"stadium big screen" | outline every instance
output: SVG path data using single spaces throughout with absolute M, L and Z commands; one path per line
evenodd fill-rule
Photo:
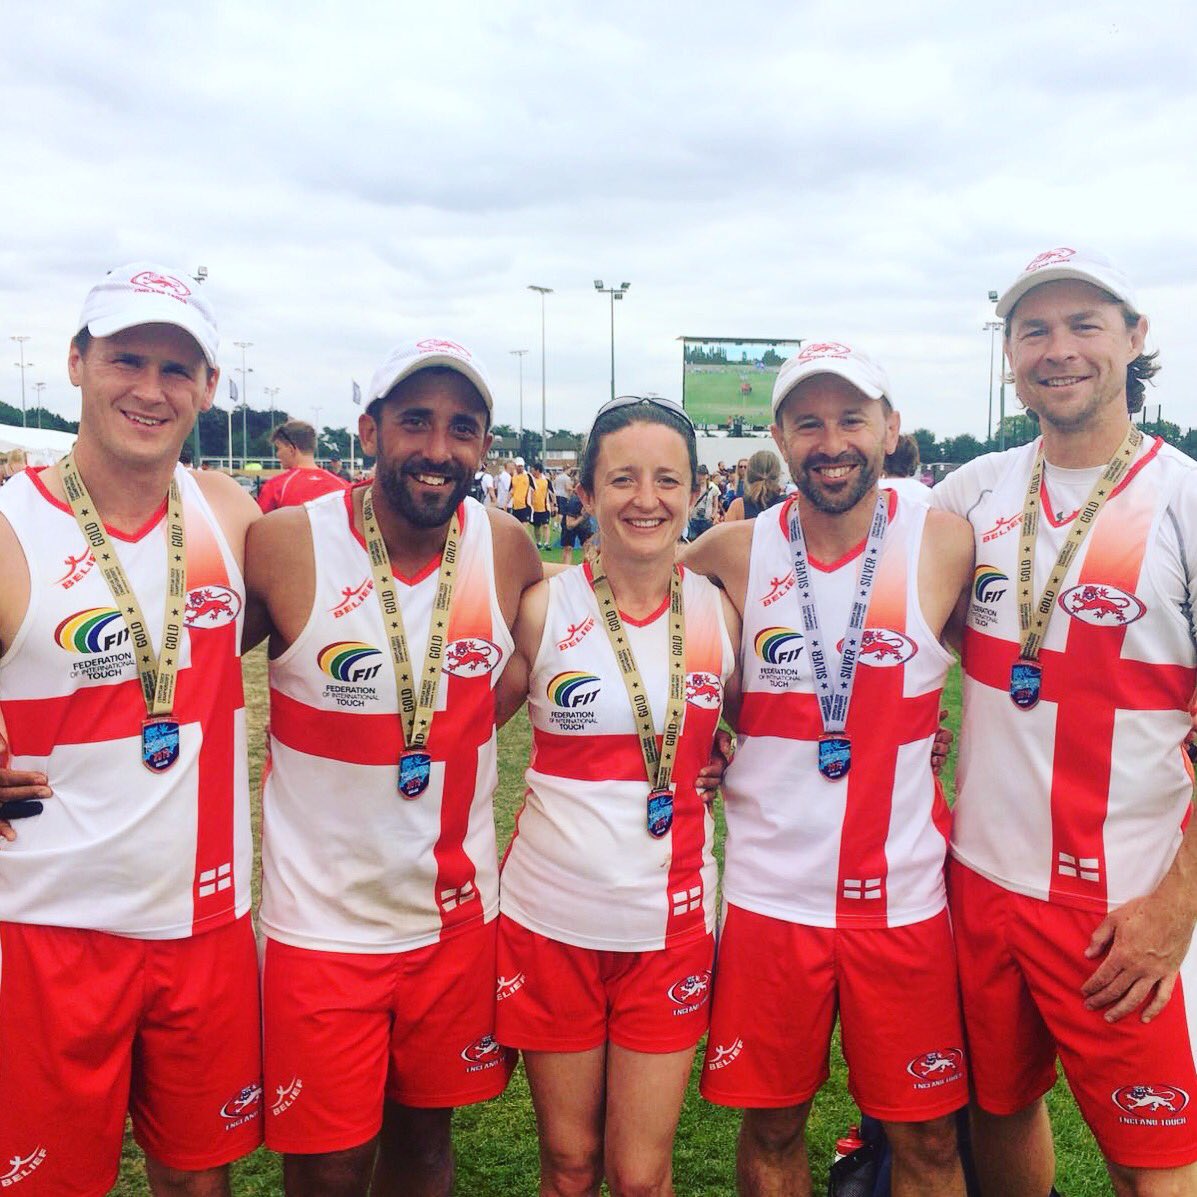
M 738 424 L 744 429 L 767 427 L 771 422 L 771 396 L 775 378 L 781 365 L 802 343 L 797 339 L 736 339 L 681 337 L 683 345 L 683 405 L 695 424 L 732 428 Z

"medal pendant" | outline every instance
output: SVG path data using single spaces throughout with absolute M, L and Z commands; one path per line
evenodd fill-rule
M 427 788 L 430 780 L 431 764 L 430 753 L 420 750 L 407 750 L 400 756 L 399 766 L 398 789 L 400 796 L 408 800 L 417 799 Z
M 178 760 L 180 751 L 180 731 L 178 722 L 168 718 L 147 718 L 143 723 L 141 737 L 141 753 L 143 765 L 152 772 L 159 773 L 169 770 Z
M 818 742 L 818 768 L 821 774 L 829 780 L 836 780 L 846 775 L 851 767 L 851 741 L 846 735 L 822 735 Z
M 647 829 L 654 838 L 661 838 L 668 833 L 672 825 L 674 802 L 673 791 L 667 787 L 650 791 L 647 801 Z
M 1040 698 L 1042 675 L 1042 665 L 1037 661 L 1020 659 L 1012 665 L 1009 690 L 1011 699 L 1015 705 L 1021 709 L 1027 710 L 1036 706 Z

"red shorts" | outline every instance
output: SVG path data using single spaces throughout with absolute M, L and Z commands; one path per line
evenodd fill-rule
M 117 1180 L 126 1112 L 131 1112 L 136 1139 L 150 1156 L 175 1169 L 200 1170 L 223 1165 L 252 1151 L 262 1141 L 260 1031 L 256 949 L 249 916 L 189 939 L 141 940 L 85 930 L 0 922 L 0 1187 L 35 1176 L 29 1191 L 62 1194 L 105 1194 Z
M 623 952 L 581 948 L 546 938 L 500 915 L 499 976 L 496 1036 L 506 1045 L 532 1051 L 575 1052 L 589 1050 L 609 1041 L 626 1049 L 649 1053 L 669 1053 L 694 1047 L 707 1028 L 714 938 L 711 933 L 668 948 Z
M 369 1141 L 380 1130 L 384 1096 L 410 1107 L 447 1108 L 488 1100 L 504 1091 L 515 1062 L 494 1040 L 495 946 L 496 922 L 474 925 L 442 942 L 400 953 L 378 954 L 330 952 L 293 947 L 267 938 L 263 966 L 267 1146 L 280 1152 L 320 1153 L 344 1150 Z
M 949 870 L 949 891 L 958 947 L 962 994 L 977 1103 L 993 1115 L 1017 1112 L 1048 1091 L 1055 1082 L 1057 1053 L 1080 1109 L 1107 1158 L 1127 1168 L 1174 1168 L 1197 1161 L 1197 1082 L 1192 1045 L 1197 1036 L 1197 1025 L 1187 999 L 1189 988 L 1197 993 L 1197 961 L 1190 950 L 1170 1002 L 1152 1022 L 1143 1025 L 1137 1011 L 1110 1025 L 1099 1011 L 1085 1010 L 1080 987 L 1100 964 L 1083 953 L 1103 916 L 1010 892 L 954 861 Z
M 716 1104 L 752 1108 L 782 1108 L 810 1101 L 829 1075 L 828 1054 L 838 1006 L 843 1053 L 849 1067 L 849 1090 L 862 1111 L 878 1119 L 899 1122 L 923 1121 L 949 1114 L 967 1103 L 968 1093 L 951 932 L 947 912 L 913 925 L 876 929 L 835 929 L 797 925 L 729 905 L 725 916 L 718 951 L 711 1027 L 701 1081 L 702 1096 Z

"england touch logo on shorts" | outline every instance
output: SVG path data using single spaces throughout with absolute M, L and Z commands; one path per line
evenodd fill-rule
M 224 586 L 212 585 L 188 591 L 184 616 L 186 627 L 193 629 L 207 629 L 223 627 L 235 623 L 242 607 L 241 598 L 236 592 Z
M 262 1086 L 256 1082 L 244 1087 L 221 1107 L 220 1114 L 226 1123 L 225 1130 L 231 1130 L 251 1120 L 260 1113 L 263 1093 Z
M 1136 596 L 1111 585 L 1091 583 L 1073 587 L 1061 593 L 1057 601 L 1060 607 L 1072 617 L 1092 626 L 1105 627 L 1124 627 L 1145 615 L 1146 607 Z
M 957 1048 L 948 1048 L 926 1052 L 912 1060 L 906 1065 L 906 1070 L 914 1079 L 914 1089 L 925 1090 L 964 1080 L 964 1059 L 962 1050 Z
M 277 1116 L 283 1113 L 293 1105 L 300 1095 L 303 1089 L 303 1081 L 295 1075 L 286 1085 L 276 1087 L 276 1097 L 270 1108 L 271 1116 Z
M 698 1010 L 709 998 L 711 975 L 709 969 L 702 972 L 688 975 L 674 983 L 667 991 L 667 996 L 678 1008 L 673 1011 L 673 1015 L 684 1015 Z
M 466 1073 L 472 1073 L 481 1071 L 497 1066 L 502 1057 L 502 1049 L 492 1035 L 487 1034 L 474 1041 L 461 1051 L 461 1057 L 467 1064 Z
M 47 1153 L 46 1149 L 40 1145 L 26 1157 L 15 1155 L 5 1162 L 8 1166 L 8 1170 L 0 1175 L 0 1189 L 11 1187 L 29 1177 L 41 1164 L 45 1160 Z
M 707 1070 L 712 1071 L 719 1070 L 728 1066 L 742 1053 L 744 1047 L 743 1040 L 737 1037 L 730 1045 L 717 1045 L 712 1048 L 709 1054 L 706 1065 Z
M 696 672 L 685 675 L 685 702 L 704 709 L 717 709 L 722 705 L 723 689 L 721 681 L 716 675 L 705 672 Z
M 1189 1103 L 1189 1094 L 1179 1087 L 1166 1084 L 1135 1084 L 1121 1087 L 1112 1093 L 1111 1097 L 1115 1105 L 1122 1111 L 1119 1121 L 1125 1124 L 1151 1126 L 1184 1125 L 1188 1120 L 1181 1115 Z
M 452 641 L 446 647 L 443 671 L 456 677 L 476 677 L 488 675 L 497 667 L 503 657 L 501 651 L 494 643 L 482 638 L 472 637 Z

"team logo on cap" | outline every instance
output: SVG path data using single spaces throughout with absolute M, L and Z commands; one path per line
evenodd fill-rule
M 862 635 L 859 657 L 861 663 L 873 666 L 888 667 L 901 665 L 912 658 L 918 651 L 917 645 L 907 636 L 891 629 L 881 628 L 865 628 Z M 842 652 L 844 643 L 842 639 L 837 645 L 837 651 Z
M 667 996 L 679 1009 L 674 1011 L 675 1015 L 689 1013 L 695 1011 L 708 999 L 711 979 L 711 974 L 709 970 L 688 975 L 674 983 L 667 991 Z
M 376 677 L 382 665 L 382 653 L 376 648 L 363 642 L 351 641 L 340 641 L 326 646 L 317 653 L 317 665 L 324 673 L 340 682 L 357 683 L 369 681 Z
M 1146 607 L 1137 597 L 1114 586 L 1098 584 L 1083 584 L 1069 589 L 1061 594 L 1057 600 L 1061 608 L 1071 616 L 1091 626 L 1122 627 L 1137 620 L 1145 614 Z
M 215 585 L 188 591 L 184 621 L 188 628 L 214 628 L 226 626 L 235 622 L 241 610 L 242 603 L 239 595 L 227 587 Z
M 1189 1105 L 1189 1094 L 1179 1087 L 1165 1084 L 1159 1085 L 1136 1084 L 1121 1087 L 1110 1095 L 1114 1103 L 1128 1115 L 1136 1115 L 1146 1120 L 1157 1121 L 1161 1116 L 1178 1115 Z M 1123 1121 L 1135 1121 L 1138 1119 L 1123 1119 Z
M 754 646 L 756 654 L 761 660 L 773 665 L 791 664 L 797 661 L 802 651 L 803 639 L 800 633 L 786 627 L 770 627 L 764 629 L 755 636 Z
M 129 633 L 117 609 L 96 607 L 83 610 L 64 619 L 55 630 L 54 639 L 64 649 L 72 653 L 89 655 L 107 653 L 127 642 Z
M 446 353 L 469 360 L 471 356 L 470 352 L 462 346 L 452 341 L 431 338 L 427 338 L 416 343 L 416 349 L 423 353 Z
M 40 1166 L 47 1156 L 47 1150 L 40 1145 L 26 1157 L 21 1157 L 18 1153 L 6 1161 L 10 1170 L 0 1175 L 0 1188 L 6 1188 L 27 1178 Z
M 502 1049 L 492 1035 L 487 1034 L 469 1044 L 460 1054 L 462 1059 L 469 1065 L 466 1072 L 474 1072 L 493 1067 L 499 1063 L 502 1055 Z
M 143 270 L 131 277 L 129 283 L 139 290 L 163 294 L 184 302 L 191 294 L 191 290 L 180 280 L 174 276 L 161 274 L 148 270 Z
M 915 1087 L 921 1089 L 929 1088 L 962 1080 L 964 1076 L 964 1061 L 963 1052 L 956 1047 L 927 1052 L 911 1060 L 906 1067 L 907 1072 L 915 1079 Z
M 452 641 L 446 646 L 445 655 L 444 672 L 461 677 L 475 677 L 487 675 L 498 665 L 502 657 L 501 650 L 489 640 L 473 637 Z
M 248 1121 L 259 1113 L 263 1094 L 262 1086 L 256 1082 L 247 1085 L 221 1107 L 220 1113 L 227 1123 L 225 1129 L 230 1130 Z
M 716 675 L 705 672 L 694 672 L 685 676 L 685 701 L 704 709 L 716 709 L 722 704 L 723 690 L 721 681 Z
M 1067 247 L 1061 247 L 1043 252 L 1030 261 L 1024 269 L 1024 274 L 1056 264 L 1066 262 L 1075 256 L 1077 250 Z
M 561 672 L 552 678 L 547 687 L 547 696 L 556 707 L 567 709 L 574 709 L 592 704 L 602 689 L 599 677 L 577 670 Z
M 820 342 L 809 345 L 798 354 L 796 360 L 800 362 L 804 362 L 817 359 L 830 358 L 844 359 L 850 356 L 852 352 L 851 348 L 841 343 L 835 342 Z
M 712 1071 L 721 1069 L 729 1065 L 742 1053 L 744 1045 L 742 1038 L 737 1037 L 730 1045 L 715 1045 L 709 1054 L 706 1064 L 706 1068 Z

